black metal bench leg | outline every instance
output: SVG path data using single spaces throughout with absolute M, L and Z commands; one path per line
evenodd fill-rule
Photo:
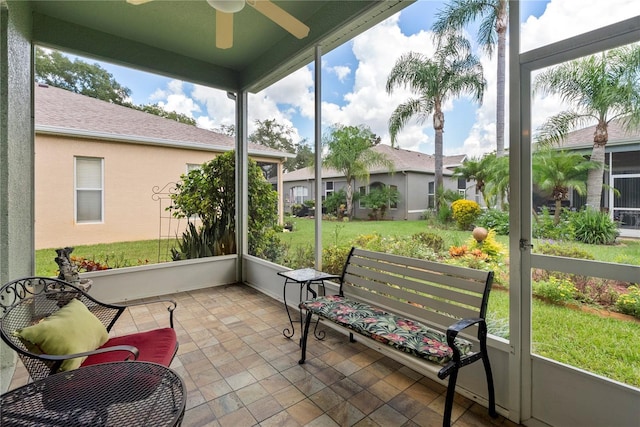
M 299 364 L 304 364 L 306 357 L 306 349 L 310 323 L 311 323 L 312 313 L 310 310 L 307 310 L 306 318 L 305 321 L 304 328 L 301 339 L 301 359 L 299 360 Z
M 454 368 L 449 377 L 447 392 L 444 411 L 443 422 L 443 427 L 450 427 L 451 423 L 452 410 L 455 393 L 455 388 L 457 380 L 458 368 Z
M 498 417 L 495 406 L 495 398 L 494 385 L 492 376 L 492 372 L 490 364 L 488 355 L 485 349 L 482 353 L 482 359 L 485 370 L 486 378 L 487 382 L 488 390 L 489 415 L 494 418 Z
M 357 341 L 354 338 L 354 337 L 353 333 L 350 333 L 349 336 L 349 340 L 351 343 L 355 343 Z

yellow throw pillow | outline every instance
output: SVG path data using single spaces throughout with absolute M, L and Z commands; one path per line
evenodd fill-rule
M 66 305 L 37 324 L 15 331 L 15 335 L 39 347 L 43 353 L 51 355 L 62 355 L 78 353 L 94 350 L 106 343 L 109 337 L 106 328 L 94 314 L 79 300 L 74 299 Z M 65 360 L 60 367 L 60 371 L 66 371 L 78 368 L 87 357 Z

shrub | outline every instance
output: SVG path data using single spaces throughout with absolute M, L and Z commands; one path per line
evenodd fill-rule
M 442 224 L 446 224 L 447 223 L 451 220 L 452 216 L 452 212 L 451 208 L 448 204 L 444 203 L 440 206 L 440 208 L 437 214 L 437 219 L 438 223 Z
M 315 253 L 313 245 L 309 244 L 305 245 L 300 245 L 296 246 L 295 250 L 292 252 L 290 246 L 286 245 L 283 257 L 283 265 L 293 269 L 313 267 L 315 263 Z
M 333 245 L 323 249 L 322 264 L 323 262 L 322 271 L 332 274 L 341 275 L 349 253 L 352 247 L 347 246 L 339 246 Z
M 204 226 L 199 228 L 195 226 L 195 224 L 190 222 L 180 238 L 177 242 L 178 248 L 171 248 L 172 258 L 175 261 L 189 259 L 208 257 L 213 256 L 215 253 L 214 244 L 215 240 L 212 236 L 212 230 Z
M 341 219 L 345 213 L 346 207 L 346 192 L 343 188 L 338 191 L 334 192 L 325 198 L 323 202 L 323 206 L 328 214 L 332 214 Z
M 477 249 L 483 253 L 487 255 L 490 260 L 494 261 L 502 259 L 505 254 L 505 249 L 496 239 L 496 234 L 495 230 L 489 230 L 487 237 L 482 242 L 478 242 L 472 237 L 468 240 L 467 245 L 470 251 Z
M 640 318 L 640 287 L 633 285 L 628 288 L 629 292 L 625 294 L 620 295 L 616 302 L 616 306 L 619 311 L 625 314 L 628 314 L 638 318 Z
M 452 216 L 461 230 L 468 230 L 479 215 L 481 211 L 479 204 L 475 201 L 460 199 L 451 203 Z
M 475 224 L 482 227 L 495 230 L 496 234 L 501 235 L 509 235 L 509 213 L 510 212 L 496 209 L 489 209 L 482 212 L 476 219 Z
M 172 251 L 174 258 L 180 253 L 184 254 L 207 253 L 204 248 L 211 248 L 211 256 L 236 253 L 235 242 L 236 219 L 235 214 L 235 152 L 229 151 L 203 164 L 200 169 L 193 170 L 181 177 L 181 181 L 176 186 L 176 193 L 171 195 L 174 210 L 173 215 L 180 218 L 187 218 L 197 213 L 204 226 L 201 231 L 190 229 L 187 235 L 183 235 L 182 245 L 188 245 Z M 273 227 L 278 223 L 277 200 L 278 196 L 264 176 L 262 170 L 253 159 L 249 159 L 248 172 L 248 250 L 251 255 L 266 257 L 272 261 L 277 261 L 278 254 L 282 252 L 282 246 Z M 188 246 L 193 244 L 201 247 Z
M 535 252 L 543 254 L 563 257 L 593 260 L 595 259 L 592 254 L 574 245 L 565 243 L 561 244 L 548 242 L 543 242 L 534 247 Z
M 302 209 L 303 206 L 300 204 L 294 204 L 292 205 L 291 206 L 291 215 L 294 216 L 298 216 L 298 215 Z
M 376 251 L 383 251 L 383 245 L 382 240 L 383 240 L 382 236 L 378 233 L 369 234 L 361 235 L 357 236 L 354 240 L 354 246 L 369 250 Z
M 613 244 L 619 234 L 616 223 L 611 219 L 607 213 L 588 208 L 579 212 L 572 216 L 572 221 L 575 231 L 575 238 L 579 241 L 590 244 Z
M 444 242 L 443 238 L 438 235 L 434 233 L 425 232 L 421 232 L 412 235 L 411 238 L 416 241 L 430 248 L 435 252 L 442 252 L 444 249 Z
M 533 283 L 533 290 L 534 294 L 542 297 L 554 303 L 563 303 L 572 300 L 577 290 L 573 283 L 567 279 L 551 276 L 546 280 Z
M 537 238 L 559 240 L 574 240 L 574 228 L 570 219 L 573 213 L 564 209 L 561 211 L 559 224 L 555 224 L 554 216 L 550 214 L 547 207 L 543 207 L 541 212 L 535 216 L 535 220 L 532 225 L 533 227 L 532 233 L 533 237 Z

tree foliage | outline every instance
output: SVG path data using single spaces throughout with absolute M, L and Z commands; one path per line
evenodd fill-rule
M 288 158 L 283 164 L 283 168 L 285 172 L 290 172 L 311 165 L 313 160 L 313 153 L 310 146 L 305 141 L 295 144 L 293 140 L 294 129 L 289 126 L 279 123 L 274 119 L 267 119 L 265 120 L 255 120 L 256 129 L 249 137 L 249 142 L 261 145 L 292 154 L 296 154 L 296 158 Z
M 445 120 L 442 107 L 447 101 L 465 94 L 471 95 L 477 102 L 481 103 L 486 83 L 484 79 L 482 66 L 478 58 L 471 54 L 471 48 L 468 40 L 456 33 L 447 32 L 437 39 L 435 54 L 430 58 L 418 53 L 411 52 L 400 57 L 393 67 L 387 79 L 386 90 L 391 94 L 396 87 L 407 87 L 416 95 L 396 107 L 389 120 L 389 128 L 392 146 L 396 141 L 398 133 L 413 117 L 421 123 L 428 117 L 432 116 L 435 135 L 435 181 L 436 189 L 443 187 L 443 137 Z M 436 212 L 441 205 L 436 201 Z
M 386 212 L 389 207 L 398 203 L 400 199 L 400 194 L 397 188 L 389 186 L 383 185 L 370 189 L 369 193 L 361 197 L 361 203 L 372 210 L 371 215 L 372 219 L 378 220 L 379 219 L 384 219 Z
M 591 160 L 603 166 L 606 146 L 609 138 L 609 124 L 616 119 L 626 131 L 637 129 L 640 123 L 640 46 L 633 45 L 615 49 L 564 63 L 546 70 L 536 76 L 533 87 L 536 93 L 559 95 L 570 108 L 547 119 L 537 131 L 536 140 L 542 144 L 557 144 L 563 141 L 569 131 L 595 123 L 595 128 Z M 589 169 L 587 181 L 587 206 L 600 209 L 604 167 Z
M 48 51 L 36 47 L 35 76 L 37 81 L 87 96 L 122 105 L 131 94 L 131 90 L 119 84 L 114 77 L 97 63 L 91 64 L 79 59 L 72 61 L 66 56 L 56 50 Z
M 508 26 L 508 0 L 453 0 L 445 4 L 444 8 L 437 12 L 433 28 L 436 34 L 441 35 L 453 30 L 461 30 L 471 24 L 480 21 L 477 27 L 477 42 L 491 57 L 495 48 L 497 51 L 497 88 L 496 111 L 496 155 L 501 158 L 504 154 L 505 102 L 506 72 L 506 37 Z
M 177 193 L 172 196 L 174 215 L 181 218 L 197 215 L 202 222 L 202 232 L 207 234 L 214 247 L 213 255 L 235 253 L 236 230 L 235 201 L 236 196 L 235 179 L 235 153 L 231 151 L 220 155 L 206 163 L 199 169 L 189 171 L 176 186 Z M 248 231 L 249 254 L 275 261 L 280 252 L 281 244 L 274 230 L 278 220 L 277 209 L 277 194 L 272 188 L 271 184 L 265 180 L 261 168 L 250 158 L 248 173 L 249 196 Z
M 575 190 L 578 194 L 583 195 L 586 191 L 586 179 L 589 170 L 602 167 L 598 163 L 588 160 L 581 154 L 577 152 L 558 151 L 547 149 L 543 149 L 534 153 L 532 161 L 533 180 L 536 186 L 541 190 L 547 193 L 555 201 L 554 224 L 560 223 L 560 214 L 563 200 L 568 200 L 571 189 Z
M 71 60 L 60 52 L 53 50 L 49 51 L 36 47 L 35 75 L 36 81 L 87 96 L 138 110 L 183 123 L 195 126 L 196 123 L 194 119 L 184 114 L 165 110 L 157 104 L 135 105 L 128 100 L 131 94 L 131 90 L 117 82 L 113 75 L 96 63 L 91 64 L 79 59 Z
M 197 122 L 193 118 L 181 113 L 166 110 L 157 104 L 153 104 L 137 105 L 129 103 L 125 103 L 121 105 L 131 108 L 148 113 L 189 125 L 195 126 Z
M 323 143 L 326 147 L 328 152 L 323 161 L 323 165 L 334 169 L 342 173 L 347 182 L 346 191 L 347 214 L 350 218 L 353 214 L 353 185 L 356 179 L 368 181 L 370 168 L 377 166 L 382 166 L 393 172 L 393 163 L 383 154 L 371 149 L 380 142 L 380 138 L 373 133 L 369 128 L 363 125 L 357 126 L 344 126 L 336 123 L 324 137 Z

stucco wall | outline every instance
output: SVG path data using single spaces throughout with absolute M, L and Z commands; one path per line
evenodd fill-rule
M 31 13 L 26 3 L 0 1 L 0 282 L 4 283 L 12 279 L 28 275 L 33 271 L 34 259 L 32 226 L 33 222 L 32 206 L 33 184 L 32 176 L 33 140 L 32 105 L 31 40 Z M 15 355 L 4 343 L 0 343 L 0 392 L 6 390 L 10 372 L 13 368 Z
M 189 150 L 72 138 L 40 134 L 36 136 L 35 177 L 36 198 L 35 207 L 36 226 L 35 243 L 37 249 L 87 244 L 142 240 L 159 238 L 160 214 L 167 217 L 167 212 L 161 211 L 159 202 L 152 199 L 152 190 L 155 185 L 161 188 L 170 182 L 176 182 L 186 171 L 187 163 L 202 163 L 214 158 L 214 153 Z M 74 212 L 74 160 L 75 156 L 103 158 L 104 206 L 103 223 L 76 223 Z M 163 234 L 175 235 L 176 227 L 161 230 Z M 164 220 L 162 226 L 168 226 L 168 221 Z
M 161 188 L 170 182 L 177 182 L 186 171 L 187 164 L 201 164 L 215 157 L 215 152 L 88 139 L 42 134 L 36 136 L 35 174 L 36 198 L 35 207 L 36 225 L 35 244 L 37 249 L 100 243 L 156 239 L 160 236 L 174 236 L 185 228 L 186 220 L 166 219 L 171 215 L 163 209 L 170 204 L 153 200 L 153 187 Z M 76 223 L 74 212 L 74 160 L 75 156 L 104 158 L 104 214 L 102 223 Z

